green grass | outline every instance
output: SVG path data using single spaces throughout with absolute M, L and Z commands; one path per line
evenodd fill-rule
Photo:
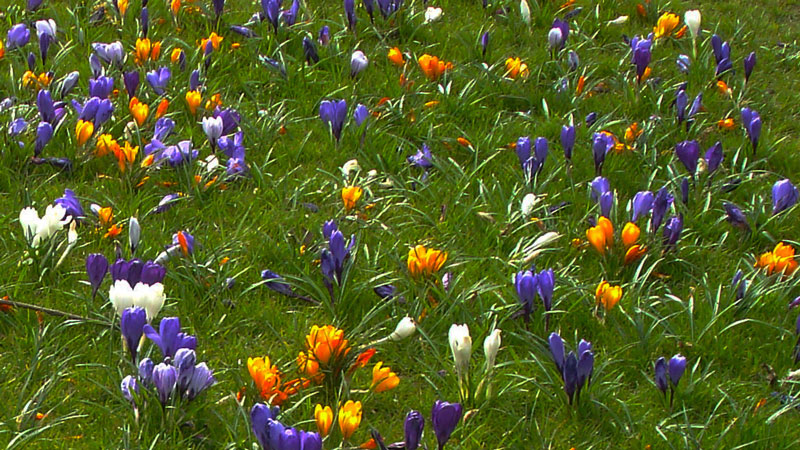
M 73 159 L 72 173 L 30 164 L 36 123 L 35 92 L 20 85 L 27 51 L 38 52 L 37 39 L 0 59 L 0 97 L 17 97 L 16 108 L 2 113 L 2 124 L 22 116 L 32 123 L 24 136 L 13 140 L 4 130 L 0 167 L 0 296 L 105 321 L 107 325 L 67 320 L 22 309 L 0 314 L 0 442 L 11 448 L 253 448 L 248 409 L 259 399 L 246 367 L 247 358 L 267 355 L 290 375 L 311 325 L 333 324 L 344 329 L 353 345 L 363 346 L 390 333 L 401 317 L 425 314 L 413 339 L 379 344 L 372 362 L 383 361 L 402 378 L 398 389 L 379 394 L 368 394 L 372 364 L 356 373 L 350 387 L 311 386 L 286 402 L 281 422 L 314 431 L 313 406 L 351 399 L 364 401 L 363 422 L 350 444 L 365 442 L 372 426 L 389 442 L 402 441 L 404 414 L 418 408 L 426 418 L 424 443 L 435 448 L 429 410 L 436 399 L 459 401 L 459 389 L 446 336 L 451 323 L 468 323 L 473 339 L 472 378 L 479 381 L 484 363 L 481 343 L 494 326 L 503 330 L 491 400 L 468 404 L 469 420 L 457 428 L 447 448 L 791 448 L 800 442 L 799 412 L 770 395 L 774 392 L 796 395 L 797 385 L 784 379 L 793 368 L 795 313 L 785 306 L 800 293 L 797 276 L 782 280 L 752 269 L 755 257 L 782 241 L 798 245 L 797 206 L 772 218 L 769 189 L 781 177 L 799 181 L 798 134 L 797 15 L 791 2 L 651 2 L 646 19 L 636 14 L 636 1 L 578 2 L 567 47 L 581 55 L 578 72 L 567 71 L 566 50 L 553 59 L 546 47 L 552 18 L 564 16 L 558 2 L 530 1 L 532 24 L 523 24 L 517 1 L 496 2 L 486 11 L 479 1 L 431 1 L 445 11 L 440 22 L 424 26 L 422 2 L 411 0 L 391 24 L 377 13 L 374 26 L 359 5 L 357 35 L 347 32 L 340 2 L 303 1 L 297 25 L 272 33 L 267 22 L 252 27 L 261 37 L 246 39 L 227 30 L 227 25 L 243 23 L 261 7 L 251 2 L 228 0 L 219 30 L 225 38 L 204 79 L 204 100 L 214 93 L 241 114 L 251 176 L 204 190 L 190 180 L 199 167 L 147 171 L 138 166 L 121 174 L 113 157 L 96 158 L 75 143 L 76 113 L 71 109 L 42 154 Z M 198 339 L 197 356 L 214 370 L 218 383 L 191 403 L 165 415 L 153 397 L 138 418 L 118 390 L 121 378 L 136 372 L 123 349 L 105 283 L 93 302 L 83 266 L 88 253 L 114 254 L 115 246 L 89 217 L 76 246 L 61 266 L 39 265 L 24 241 L 17 217 L 26 205 L 41 211 L 67 188 L 75 190 L 88 214 L 90 202 L 113 207 L 115 220 L 126 227 L 119 242 L 125 249 L 128 217 L 137 216 L 144 228 L 138 257 L 155 259 L 177 230 L 189 230 L 197 240 L 195 256 L 170 260 L 165 284 L 168 300 L 159 317 L 177 316 Z M 676 142 L 697 138 L 704 151 L 719 139 L 726 158 L 712 180 L 703 174 L 693 186 L 688 204 L 675 204 L 686 220 L 677 249 L 662 254 L 661 235 L 641 234 L 651 251 L 637 263 L 624 268 L 620 244 L 605 260 L 593 250 L 572 248 L 600 211 L 590 198 L 592 132 L 608 130 L 620 137 L 633 121 L 645 130 L 632 153 L 609 154 L 603 171 L 617 195 L 611 218 L 618 231 L 630 217 L 627 204 L 637 191 L 667 186 L 679 198 L 680 180 L 687 172 L 672 152 Z M 0 31 L 20 22 L 53 17 L 60 31 L 47 65 L 57 80 L 76 69 L 82 79 L 68 99 L 86 99 L 91 43 L 121 40 L 129 54 L 124 70 L 132 70 L 139 4 L 133 1 L 121 25 L 109 3 L 105 20 L 89 25 L 93 2 L 46 1 L 43 10 L 28 14 L 21 0 L 0 10 Z M 554 268 L 556 286 L 550 331 L 557 330 L 572 349 L 582 337 L 594 343 L 595 372 L 578 408 L 570 408 L 549 353 L 541 306 L 528 325 L 512 316 L 519 307 L 510 275 L 525 267 L 523 250 L 546 230 L 562 236 L 533 260 L 537 269 Z M 151 38 L 162 41 L 162 57 L 145 70 L 168 64 L 173 74 L 166 93 L 177 131 L 169 143 L 190 138 L 204 159 L 211 151 L 198 119 L 190 115 L 184 100 L 190 72 L 204 64 L 196 43 L 215 29 L 209 2 L 196 1 L 206 13 L 181 12 L 178 33 L 164 1 L 150 1 Z M 697 7 L 704 18 L 689 76 L 677 72 L 676 55 L 693 55 L 691 38 L 658 40 L 653 49 L 651 80 L 637 88 L 624 36 L 647 35 L 661 11 L 683 12 Z M 316 260 L 324 244 L 320 226 L 332 217 L 359 241 L 337 304 L 331 308 Z M 326 99 L 347 99 L 350 115 L 358 102 L 381 114 L 362 132 L 349 124 L 337 145 L 318 117 L 319 102 Z M 407 250 L 420 242 L 447 251 L 451 288 L 410 278 L 406 269 Z M 525 134 L 550 140 L 550 155 L 536 184 L 526 184 L 510 144 Z M 681 352 L 689 362 L 671 409 L 652 381 L 654 359 Z M 733 97 L 716 92 L 710 37 L 715 32 L 731 44 L 736 73 L 725 76 Z M 704 108 L 689 131 L 675 124 L 674 89 L 686 80 L 690 99 L 702 91 Z M 263 268 L 283 274 L 299 292 L 324 302 L 316 307 L 281 296 L 258 283 Z M 600 321 L 594 314 L 594 289 L 603 278 L 624 287 L 621 303 Z M 114 69 L 116 113 L 102 129 L 122 142 L 126 123 L 131 120 L 119 70 Z M 737 113 L 743 105 L 759 110 L 764 124 L 758 155 L 753 155 Z M 456 67 L 437 84 L 427 81 L 414 61 L 425 52 L 453 62 Z M 303 65 L 302 36 L 315 38 L 321 25 L 331 26 L 331 46 L 318 46 L 319 64 Z M 151 104 L 151 118 L 130 140 L 141 147 L 151 137 L 157 100 L 141 72 L 140 99 Z M 568 172 L 559 141 L 560 127 L 571 121 L 579 125 L 573 167 Z M 738 204 L 748 215 L 755 232 L 748 234 L 724 222 L 723 200 Z M 431 147 L 435 163 L 426 180 L 405 159 L 424 143 Z M 400 72 L 385 56 L 394 45 L 406 53 L 410 90 L 398 85 Z M 340 191 L 351 183 L 366 189 L 355 214 L 345 214 Z M 504 79 L 504 61 L 511 56 L 522 58 L 532 72 L 526 80 Z M 744 302 L 735 303 L 729 280 L 739 268 L 750 283 Z M 370 58 L 369 67 L 353 81 L 349 74 L 350 55 L 357 47 Z M 380 301 L 371 288 L 388 282 L 396 285 L 407 302 Z M 147 215 L 163 196 L 177 191 L 188 195 L 166 213 Z M 519 204 L 528 191 L 541 196 L 532 221 L 522 219 Z M 748 84 L 743 83 L 742 58 L 754 50 L 759 61 Z M 580 74 L 587 75 L 587 92 L 602 83 L 604 92 L 576 97 L 573 88 Z M 169 53 L 176 45 L 187 52 L 186 72 L 169 63 Z M 284 62 L 286 78 L 258 61 L 259 54 Z M 346 181 L 338 168 L 355 157 L 362 169 Z M 486 60 L 482 59 L 478 38 L 487 29 L 491 37 Z M 733 131 L 719 131 L 716 121 L 729 116 L 737 121 Z M 142 352 L 158 361 L 161 353 L 148 342 Z M 622 27 L 605 25 L 621 14 L 631 17 Z M 727 194 L 720 187 L 736 178 L 742 183 Z M 588 130 L 583 119 L 592 110 L 599 117 Z M 563 76 L 571 83 L 566 93 L 554 89 Z M 241 386 L 247 390 L 241 406 L 234 399 Z M 324 447 L 340 445 L 338 429 Z M 562 202 L 569 206 L 553 215 L 547 209 Z

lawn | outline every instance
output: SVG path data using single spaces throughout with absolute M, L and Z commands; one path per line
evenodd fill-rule
M 673 449 L 796 448 L 800 443 L 800 391 L 796 352 L 800 282 L 794 251 L 800 245 L 798 132 L 800 11 L 792 2 L 552 1 L 405 0 L 396 11 L 381 12 L 392 0 L 356 1 L 352 22 L 342 2 L 203 0 L 141 1 L 17 1 L 0 7 L 0 187 L 0 365 L 0 443 L 10 448 L 257 448 L 267 430 L 322 432 L 326 449 L 388 446 L 413 449 L 411 410 L 425 418 L 421 444 L 433 450 L 451 430 L 445 449 Z M 141 275 L 124 262 L 135 258 L 163 265 L 163 307 L 155 281 L 128 292 Z M 194 353 L 156 345 L 174 316 L 196 341 Z M 168 376 L 214 371 L 198 395 Z M 250 414 L 257 402 L 281 406 L 266 428 Z M 332 426 L 314 418 L 316 405 L 331 406 Z M 149 357 L 159 375 L 148 381 L 139 364 Z M 417 325 L 410 336 L 394 330 L 406 316 Z M 571 156 L 564 127 L 575 127 Z M 655 363 L 662 356 L 669 367 L 663 379 Z M 269 449 L 299 448 L 286 443 L 262 444 Z M 95 296 L 89 278 L 103 274 Z M 558 357 L 558 339 L 572 356 Z M 98 255 L 114 266 L 106 273 Z M 270 362 L 257 370 L 259 356 Z

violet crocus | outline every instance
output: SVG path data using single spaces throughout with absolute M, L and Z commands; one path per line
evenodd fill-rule
M 722 146 L 721 142 L 717 141 L 714 145 L 707 150 L 704 158 L 706 162 L 706 167 L 709 175 L 712 175 L 718 168 L 722 162 L 724 157 Z
M 326 100 L 321 102 L 319 109 L 319 114 L 322 121 L 330 128 L 333 135 L 337 142 L 340 140 L 342 130 L 347 114 L 347 104 L 345 100 Z
M 44 148 L 51 139 L 53 135 L 54 130 L 51 124 L 43 121 L 38 124 L 37 128 L 35 142 L 34 155 L 39 156 Z
M 607 153 L 614 147 L 615 143 L 613 137 L 607 133 L 599 132 L 601 133 L 594 133 L 593 136 L 592 150 L 595 167 L 595 171 L 597 176 L 601 175 L 603 166 Z
M 54 201 L 54 205 L 59 205 L 63 207 L 66 212 L 65 217 L 71 216 L 74 219 L 78 220 L 82 219 L 84 215 L 84 211 L 80 202 L 72 189 L 65 189 L 62 197 L 58 198 Z
M 552 308 L 552 303 L 555 285 L 555 277 L 553 269 L 545 269 L 537 274 L 537 292 L 542 300 L 545 311 L 550 311 Z
M 438 449 L 442 450 L 461 419 L 463 411 L 463 406 L 459 403 L 451 403 L 437 399 L 432 408 L 431 417 L 432 426 L 438 442 Z
M 667 191 L 666 187 L 662 187 L 655 195 L 653 203 L 651 223 L 651 233 L 655 234 L 658 230 L 662 222 L 667 210 L 674 201 L 674 197 Z
M 71 92 L 77 84 L 81 74 L 77 71 L 73 71 L 68 74 L 63 80 L 58 90 L 58 94 L 62 99 Z
M 269 21 L 272 24 L 274 32 L 277 33 L 281 2 L 280 0 L 261 0 L 262 9 L 264 10 L 264 15 Z
M 35 25 L 40 48 L 40 54 L 43 64 L 45 63 L 50 45 L 56 38 L 56 25 L 53 19 L 47 20 L 38 20 Z
M 485 59 L 489 44 L 489 32 L 487 31 L 482 34 L 479 40 L 480 42 L 482 53 L 482 55 Z
M 669 361 L 668 366 L 668 372 L 671 384 L 672 384 L 673 388 L 677 386 L 685 370 L 687 362 L 685 357 L 679 354 L 675 354 Z
M 297 15 L 299 11 L 299 0 L 294 0 L 293 1 L 289 9 L 283 11 L 282 15 L 283 19 L 287 26 L 291 26 L 295 24 L 297 19 Z
M 563 48 L 569 36 L 570 28 L 567 22 L 557 18 L 555 18 L 552 24 L 549 34 L 548 38 L 551 48 Z M 554 34 L 554 30 L 558 30 L 558 32 Z M 552 36 L 555 34 L 556 36 Z M 553 39 L 557 37 L 557 39 Z
M 611 189 L 609 181 L 605 177 L 597 176 L 590 184 L 592 191 L 591 195 L 592 199 L 600 205 L 601 215 L 607 218 L 609 217 L 610 211 L 613 204 L 613 192 Z
M 266 269 L 261 272 L 261 277 L 265 282 L 265 286 L 270 289 L 283 295 L 293 297 L 294 293 L 292 288 L 289 284 L 285 282 L 282 276 L 270 270 Z
M 668 219 L 665 225 L 663 233 L 665 247 L 672 247 L 676 244 L 680 237 L 683 229 L 683 215 L 679 214 L 678 216 L 674 216 Z
M 749 81 L 749 79 L 756 64 L 756 52 L 751 52 L 748 56 L 744 58 L 743 65 L 744 63 L 744 68 L 745 82 Z
M 647 215 L 652 210 L 654 201 L 654 194 L 649 191 L 640 191 L 635 194 L 632 203 L 632 216 L 631 221 L 636 222 L 639 218 Z
M 94 299 L 101 284 L 108 271 L 109 263 L 105 256 L 102 254 L 94 253 L 96 254 L 89 254 L 86 259 L 86 269 L 89 281 L 92 288 L 92 298 Z
M 89 95 L 92 97 L 96 97 L 100 99 L 108 99 L 113 91 L 114 85 L 114 79 L 110 77 L 101 76 L 89 80 Z
M 146 78 L 148 82 L 154 91 L 158 95 L 163 95 L 165 91 L 167 85 L 170 79 L 171 75 L 169 68 L 165 67 L 160 68 L 147 73 Z
M 49 91 L 42 89 L 37 94 L 36 104 L 42 121 L 52 124 L 55 120 L 56 116 L 55 111 L 55 104 Z
M 225 3 L 225 0 L 213 0 L 212 3 L 213 3 L 213 7 L 216 18 L 219 19 L 223 11 Z
M 676 64 L 680 72 L 687 74 L 689 73 L 689 69 L 691 65 L 691 61 L 688 55 L 682 54 L 676 58 Z
M 696 174 L 700 149 L 699 143 L 695 140 L 683 141 L 677 144 L 675 148 L 675 153 L 678 158 L 683 164 L 693 177 Z
M 660 357 L 656 360 L 654 368 L 655 376 L 655 383 L 659 390 L 661 390 L 665 397 L 668 388 L 667 371 L 667 363 L 665 357 Z
M 687 128 L 692 121 L 691 120 L 700 110 L 702 107 L 702 100 L 703 96 L 702 92 L 695 97 L 688 111 L 687 116 Z
M 303 38 L 302 44 L 305 58 L 307 64 L 312 65 L 319 62 L 319 58 L 316 47 L 312 40 L 307 36 Z
M 564 153 L 565 159 L 571 161 L 575 143 L 576 135 L 575 127 L 571 125 L 564 125 L 561 130 L 560 137 L 562 147 Z
M 335 230 L 330 236 L 328 248 L 321 251 L 320 266 L 323 274 L 328 281 L 334 281 L 341 282 L 345 262 L 349 259 L 351 251 L 355 243 L 355 237 L 351 236 L 349 242 L 345 242 L 344 234 L 339 230 Z
M 348 28 L 352 31 L 356 30 L 355 29 L 357 19 L 355 12 L 355 4 L 354 0 L 344 0 L 344 7 L 345 15 L 347 20 Z
M 25 46 L 30 41 L 30 32 L 27 26 L 22 22 L 11 27 L 7 33 L 6 50 L 11 50 Z
M 140 390 L 139 385 L 137 381 L 135 376 L 128 375 L 121 380 L 120 388 L 121 392 L 124 398 L 134 404 L 134 394 L 139 394 Z
M 563 373 L 564 369 L 565 359 L 565 348 L 563 339 L 556 333 L 554 332 L 549 335 L 548 341 L 550 352 L 559 373 Z
M 689 198 L 689 178 L 684 176 L 681 180 L 680 188 L 681 196 L 681 200 L 684 205 L 688 204 Z
M 679 125 L 685 120 L 685 116 L 686 108 L 688 105 L 688 96 L 685 90 L 680 89 L 676 94 L 675 104 L 678 124 Z
M 652 39 L 641 39 L 638 35 L 631 40 L 632 58 L 632 62 L 636 67 L 637 77 L 637 81 L 641 82 L 644 74 L 651 60 L 651 53 Z
M 757 148 L 761 132 L 762 123 L 758 112 L 746 107 L 741 110 L 742 125 L 745 129 L 753 147 L 753 152 L 755 155 Z
M 585 118 L 585 122 L 587 126 L 587 127 L 591 127 L 596 121 L 598 116 L 596 112 L 590 112 Z
M 330 31 L 329 26 L 326 25 L 320 28 L 318 35 L 318 40 L 321 46 L 326 46 L 329 44 L 330 40 Z M 305 42 L 305 37 L 304 40 Z
M 180 318 L 176 317 L 168 317 L 161 320 L 158 333 L 150 324 L 145 324 L 143 328 L 145 335 L 159 347 L 164 357 L 174 357 L 178 349 L 182 348 L 195 349 L 197 342 L 196 337 L 181 332 Z
M 131 355 L 132 361 L 136 361 L 137 352 L 140 340 L 143 334 L 143 327 L 147 322 L 147 318 L 145 309 L 138 306 L 125 308 L 122 313 L 120 321 L 120 329 L 127 348 Z
M 132 71 L 130 72 L 125 72 L 123 75 L 123 82 L 127 93 L 130 98 L 136 97 L 137 92 L 140 81 L 140 76 L 138 71 Z
M 353 117 L 356 127 L 360 127 L 367 119 L 369 116 L 369 111 L 367 107 L 362 104 L 358 104 L 354 110 Z
M 784 179 L 776 182 L 772 188 L 772 193 L 773 215 L 777 214 L 791 207 L 797 203 L 800 196 L 798 188 L 793 185 L 789 179 Z
M 159 400 L 163 407 L 166 405 L 172 393 L 175 389 L 177 384 L 178 372 L 174 366 L 166 364 L 162 362 L 154 367 L 152 377 L 152 382 L 156 388 Z
M 360 50 L 355 50 L 351 56 L 350 67 L 350 73 L 351 77 L 355 77 L 365 69 L 368 65 L 369 61 L 365 54 Z
M 407 415 L 404 422 L 404 450 L 416 450 L 419 448 L 424 428 L 424 418 L 420 412 L 412 409 Z
M 17 136 L 24 132 L 28 125 L 27 121 L 19 116 L 11 122 L 8 127 L 8 132 L 10 136 Z
M 527 323 L 530 319 L 530 316 L 535 308 L 535 300 L 538 293 L 538 278 L 533 269 L 520 271 L 513 277 L 513 281 L 518 299 L 522 307 L 522 317 Z
M 743 280 L 743 273 L 741 270 L 737 270 L 732 280 L 731 285 L 735 292 L 735 299 L 737 302 L 744 298 L 746 293 L 747 285 L 747 280 Z M 797 298 L 800 299 L 800 297 Z M 791 309 L 791 303 L 790 306 Z

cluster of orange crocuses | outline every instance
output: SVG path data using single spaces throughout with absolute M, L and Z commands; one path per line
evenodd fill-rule
M 762 268 L 766 270 L 767 275 L 778 273 L 788 276 L 793 274 L 798 267 L 798 263 L 795 258 L 795 249 L 790 245 L 779 242 L 771 252 L 766 252 L 760 255 L 755 263 L 755 267 Z
M 604 255 L 613 247 L 614 241 L 614 228 L 612 223 L 608 218 L 601 216 L 594 227 L 590 227 L 586 232 L 587 240 L 600 254 Z M 627 265 L 637 260 L 646 253 L 647 248 L 641 244 L 637 244 L 641 232 L 638 226 L 632 222 L 628 222 L 623 228 L 621 235 L 621 239 L 626 249 L 624 260 L 624 264 Z

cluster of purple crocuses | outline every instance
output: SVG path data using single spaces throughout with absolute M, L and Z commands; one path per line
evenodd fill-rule
M 664 357 L 660 357 L 655 363 L 655 381 L 656 385 L 662 392 L 666 398 L 667 389 L 670 389 L 670 407 L 674 399 L 674 394 L 680 380 L 685 370 L 687 361 L 685 357 L 679 354 L 675 354 L 668 362 Z M 667 379 L 667 374 L 669 377 L 669 385 Z
M 566 355 L 564 341 L 559 334 L 552 332 L 549 337 L 549 346 L 552 357 L 564 383 L 564 389 L 567 395 L 569 405 L 578 404 L 580 400 L 580 394 L 585 384 L 587 388 L 591 385 L 591 379 L 594 367 L 594 356 L 591 343 L 582 339 L 577 346 L 577 354 L 572 350 Z
M 512 280 L 517 294 L 518 299 L 522 307 L 521 314 L 526 323 L 530 320 L 530 316 L 535 308 L 535 302 L 537 295 L 541 298 L 545 312 L 545 320 L 549 323 L 549 317 L 546 313 L 552 310 L 552 302 L 555 285 L 555 277 L 553 269 L 546 269 L 536 273 L 535 268 L 533 266 L 528 270 L 522 270 L 515 274 Z

